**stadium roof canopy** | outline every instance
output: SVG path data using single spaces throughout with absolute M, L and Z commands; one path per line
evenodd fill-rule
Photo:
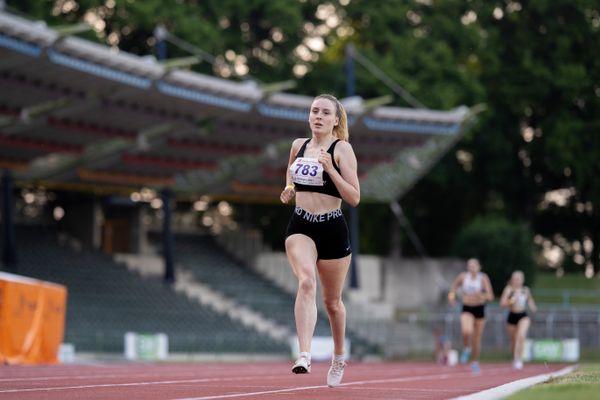
M 34 22 L 0 11 L 0 168 L 13 170 L 19 185 L 40 184 L 50 188 L 115 193 L 124 193 L 146 187 L 159 188 L 170 187 L 180 194 L 204 194 L 255 201 L 277 199 L 283 185 L 290 145 L 294 138 L 308 136 L 308 111 L 312 98 L 288 93 L 263 91 L 255 82 L 237 82 L 179 69 L 171 69 L 151 57 L 140 57 L 74 37 L 64 36 L 40 22 Z M 392 202 L 405 192 L 460 136 L 472 113 L 465 106 L 449 111 L 379 106 L 370 109 L 359 96 L 341 100 L 347 108 L 352 143 L 358 158 L 363 200 Z

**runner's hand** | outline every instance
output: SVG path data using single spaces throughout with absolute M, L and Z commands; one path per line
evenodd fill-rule
M 289 185 L 285 187 L 280 196 L 280 199 L 282 203 L 287 204 L 295 195 L 295 189 L 290 185 Z
M 318 160 L 323 166 L 324 171 L 328 173 L 329 173 L 333 170 L 333 166 L 331 154 L 322 149 L 321 148 Z

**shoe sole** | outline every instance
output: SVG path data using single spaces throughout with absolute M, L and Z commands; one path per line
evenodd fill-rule
M 297 366 L 293 368 L 292 371 L 295 374 L 303 374 L 310 373 L 310 366 L 308 369 L 302 366 Z

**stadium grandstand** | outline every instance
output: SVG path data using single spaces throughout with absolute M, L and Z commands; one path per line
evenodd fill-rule
M 142 187 L 169 187 L 178 193 L 210 194 L 216 196 L 241 196 L 246 199 L 278 196 L 287 160 L 286 155 L 291 139 L 307 135 L 306 123 L 311 97 L 262 90 L 254 81 L 236 82 L 178 69 L 171 69 L 151 57 L 140 57 L 128 54 L 75 37 L 62 35 L 41 23 L 2 13 L 0 17 L 0 45 L 2 61 L 2 94 L 0 98 L 2 152 L 0 160 L 2 168 L 13 170 L 18 182 L 37 182 L 51 188 L 132 192 Z M 349 126 L 359 162 L 364 199 L 372 201 L 395 199 L 440 155 L 459 137 L 470 114 L 467 107 L 444 111 L 379 106 L 370 109 L 360 97 L 342 99 L 349 115 Z
M 248 202 L 274 202 L 278 198 L 292 140 L 307 135 L 306 120 L 311 97 L 269 90 L 252 81 L 236 82 L 172 67 L 153 58 L 131 55 L 54 30 L 45 24 L 0 11 L 0 167 L 5 171 L 3 181 L 4 203 L 13 203 L 16 223 L 8 211 L 3 215 L 5 259 L 16 273 L 66 285 L 69 292 L 65 341 L 73 342 L 78 350 L 96 352 L 122 352 L 122 337 L 127 331 L 168 333 L 173 352 L 232 352 L 287 353 L 288 337 L 293 330 L 293 295 L 251 269 L 251 263 L 232 258 L 207 232 L 172 236 L 170 203 L 193 199 L 206 199 L 221 199 Z M 353 146 L 356 150 L 364 202 L 393 202 L 458 140 L 473 116 L 467 106 L 448 111 L 377 106 L 357 96 L 341 99 L 347 110 Z M 154 273 L 125 254 L 165 256 Z M 159 225 L 149 228 L 143 206 L 135 207 L 140 199 L 162 212 Z M 376 352 L 378 340 L 365 341 L 351 331 L 355 352 Z M 50 211 L 44 209 L 59 194 L 63 205 Z M 326 334 L 326 321 L 321 319 L 316 332 Z M 178 277 L 175 273 L 172 251 L 176 251 Z M 227 285 L 223 277 L 239 277 Z M 42 212 L 31 211 L 40 202 Z M 162 285 L 162 277 L 175 285 Z

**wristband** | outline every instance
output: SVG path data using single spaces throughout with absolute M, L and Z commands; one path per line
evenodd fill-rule
M 295 190 L 295 186 L 292 184 L 288 184 L 290 185 L 286 185 L 284 189 L 284 190 L 288 189 Z

